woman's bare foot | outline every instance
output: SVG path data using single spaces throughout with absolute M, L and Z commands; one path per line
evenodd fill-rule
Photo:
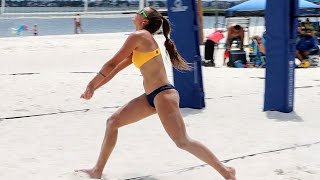
M 229 172 L 229 176 L 225 179 L 228 180 L 236 180 L 236 172 L 234 168 L 232 167 L 227 167 L 227 171 Z
M 75 172 L 81 172 L 85 173 L 91 177 L 89 178 L 96 179 L 101 179 L 102 175 L 102 172 L 99 172 L 94 169 L 96 168 L 91 168 L 93 169 L 85 169 L 79 170 L 75 170 Z

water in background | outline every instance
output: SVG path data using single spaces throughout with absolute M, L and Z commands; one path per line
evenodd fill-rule
M 17 28 L 21 25 L 25 24 L 29 27 L 28 31 L 24 32 L 22 36 L 32 36 L 33 34 L 32 29 L 34 24 L 38 25 L 38 36 L 49 35 L 59 35 L 74 34 L 74 25 L 73 18 L 63 18 L 41 19 L 0 19 L 0 37 L 10 37 L 14 36 L 12 33 L 12 28 Z M 121 32 L 129 32 L 134 31 L 134 27 L 131 21 L 131 17 L 116 17 L 112 18 L 82 18 L 82 26 L 86 34 L 104 33 Z M 213 16 L 204 16 L 204 28 L 214 28 L 215 26 L 216 18 Z M 264 26 L 264 18 L 251 18 L 250 26 Z M 224 23 L 225 21 L 224 17 L 218 17 L 219 28 L 224 27 Z
M 24 32 L 23 31 L 23 36 L 29 36 L 33 35 L 32 29 L 34 24 L 38 25 L 38 36 L 45 35 L 59 35 L 74 34 L 74 21 L 71 17 L 70 19 L 66 18 L 57 18 L 55 19 L 5 19 L 0 21 L 0 37 L 8 37 L 13 36 L 11 32 L 13 28 L 17 28 L 23 24 L 27 25 L 29 30 Z M 131 18 L 125 17 L 127 18 L 82 18 L 82 27 L 85 33 L 101 33 L 120 32 L 124 32 L 133 31 L 134 27 L 131 23 Z

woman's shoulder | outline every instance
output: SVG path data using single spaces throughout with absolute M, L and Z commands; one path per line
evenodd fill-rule
M 141 30 L 139 30 L 134 32 L 133 32 L 129 34 L 129 37 L 134 38 L 141 38 L 145 37 L 146 34 L 147 33 Z
M 129 36 L 131 39 L 142 40 L 146 40 L 152 38 L 152 36 L 148 31 L 144 30 L 138 30 L 134 32 L 129 35 Z
M 142 38 L 143 37 L 143 33 L 138 31 L 136 31 L 131 33 L 130 33 L 127 39 L 132 39 L 137 40 Z
M 150 34 L 151 33 L 146 30 L 138 30 L 133 33 L 134 34 L 137 36 L 143 36 L 141 37 L 146 36 L 151 36 L 149 35 L 153 36 Z

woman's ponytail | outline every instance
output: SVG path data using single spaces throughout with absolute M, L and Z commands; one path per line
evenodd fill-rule
M 179 70 L 190 70 L 193 68 L 186 62 L 188 61 L 184 60 L 178 52 L 174 43 L 168 36 L 171 30 L 169 22 L 166 18 L 162 17 L 163 21 L 163 25 L 162 23 L 163 29 L 163 35 L 164 35 L 166 39 L 164 44 L 166 49 L 166 51 L 170 58 L 173 67 Z

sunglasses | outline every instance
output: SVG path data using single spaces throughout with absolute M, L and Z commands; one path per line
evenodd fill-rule
M 142 15 L 146 18 L 148 17 L 144 9 L 141 10 L 136 13 Z

